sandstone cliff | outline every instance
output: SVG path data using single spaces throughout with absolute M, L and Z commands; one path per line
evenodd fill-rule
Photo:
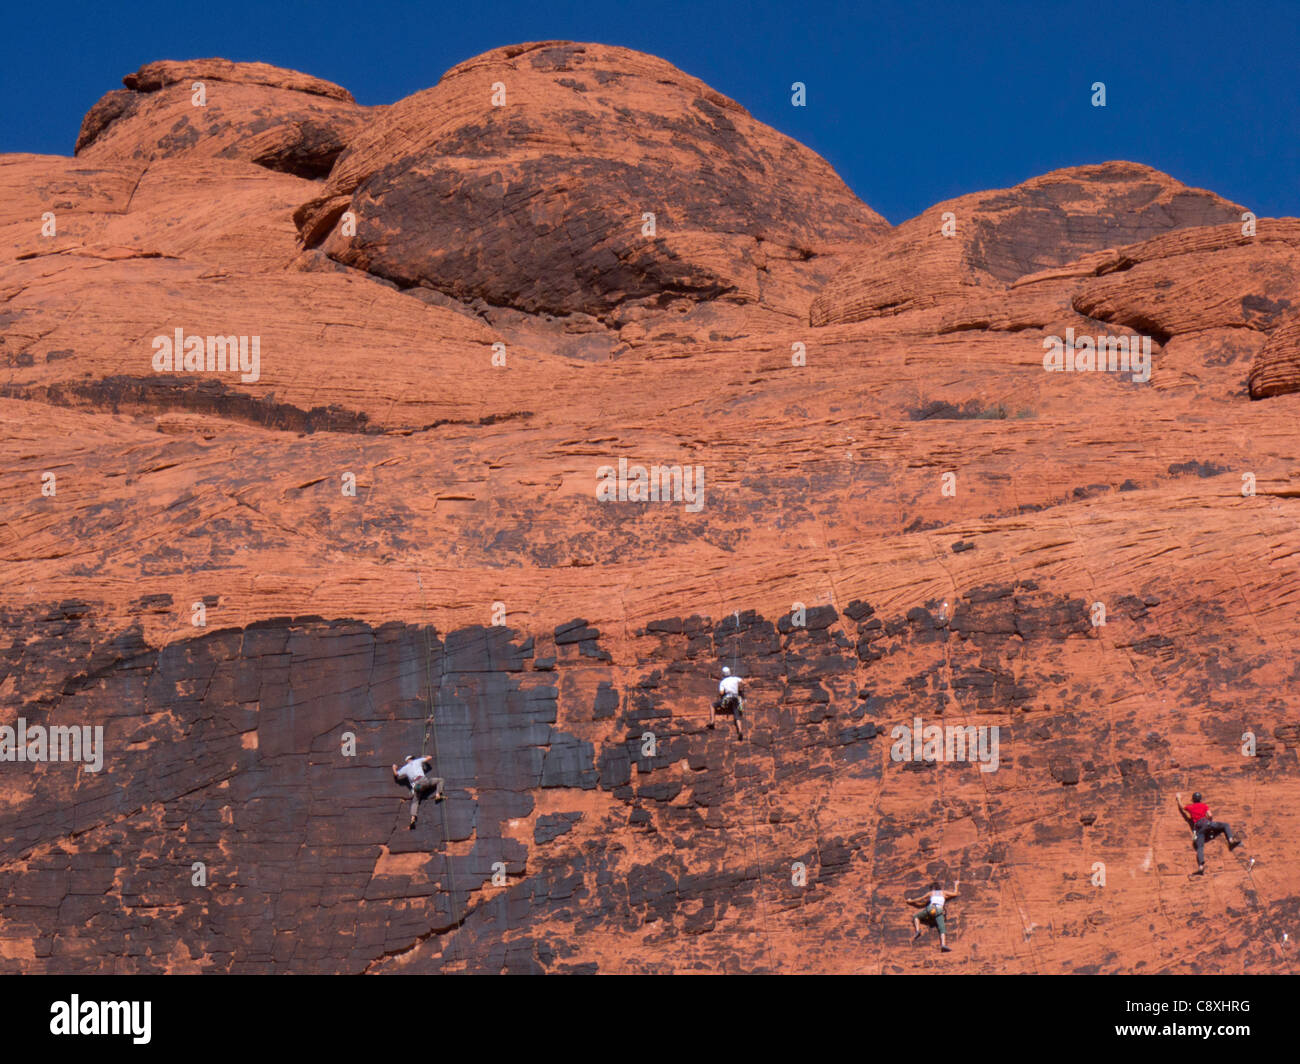
M 300 73 L 220 60 L 149 64 L 92 108 L 72 157 L 0 157 L 3 723 L 104 726 L 105 766 L 0 763 L 0 971 L 454 972 L 459 971 L 1104 972 L 1291 971 L 1300 912 L 1297 867 L 1300 477 L 1296 446 L 1300 221 L 1262 218 L 1247 236 L 1242 206 L 1132 162 L 1081 166 L 950 201 L 892 229 L 817 157 L 697 80 L 651 56 L 603 45 L 548 42 L 501 48 L 453 68 L 434 87 L 384 108 L 359 108 L 345 90 Z M 1151 376 L 1043 370 L 1044 340 L 1066 332 L 1152 340 Z M 914 722 L 999 729 L 999 765 L 894 760 L 892 729 Z M 599 470 L 620 463 L 701 468 L 700 504 L 597 501 Z M 156 336 L 258 337 L 257 373 L 155 371 Z M 1234 855 L 1213 841 L 1202 880 L 1172 796 L 1197 790 L 1250 841 Z M 410 832 L 389 763 L 427 748 L 450 795 Z M 960 877 L 947 955 L 912 936 L 904 896 Z M 749 735 L 704 728 L 722 664 L 746 677 Z

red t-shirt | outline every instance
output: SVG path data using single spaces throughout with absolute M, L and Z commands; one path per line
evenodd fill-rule
M 1209 815 L 1209 809 L 1208 805 L 1202 802 L 1196 802 L 1188 805 L 1184 807 L 1192 821 L 1193 825 Z

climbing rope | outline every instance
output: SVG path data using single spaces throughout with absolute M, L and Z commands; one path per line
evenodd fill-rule
M 431 660 L 432 652 L 427 604 L 419 571 L 415 574 L 420 592 L 422 610 L 425 615 L 424 629 L 426 649 L 426 688 L 428 696 L 428 711 L 421 751 L 423 757 L 432 734 L 436 771 L 441 771 L 441 767 L 431 672 Z M 451 889 L 449 904 L 454 926 L 458 931 L 461 921 L 456 910 L 457 894 L 452 856 L 444 852 L 443 856 Z M 449 838 L 449 833 L 446 810 L 446 799 L 438 803 L 442 828 L 444 851 Z M 453 941 L 459 962 L 465 963 L 458 935 L 453 935 Z M 439 690 L 445 680 L 446 670 L 446 659 L 444 654 L 442 662 Z
M 1273 931 L 1277 944 L 1281 947 L 1290 939 L 1286 933 L 1280 933 L 1272 915 L 1272 906 L 1265 897 L 1265 904 L 1261 907 L 1259 898 L 1264 897 L 1253 876 L 1254 858 L 1251 858 L 1242 865 L 1244 874 L 1250 882 L 1255 895 L 1253 901 L 1257 909 L 1260 909 L 1265 921 Z M 1240 857 L 1237 862 L 1241 864 Z
M 993 814 L 994 800 L 985 772 L 977 769 L 976 773 L 984 793 L 984 806 L 995 845 L 1003 847 L 1002 852 L 1007 856 L 1009 873 L 1007 884 L 1020 917 L 1021 926 L 1036 976 L 1041 974 L 1038 952 L 1033 937 L 1033 930 L 1022 903 L 1028 896 L 1020 880 L 1016 864 L 1010 858 L 1010 851 L 1002 842 L 1003 835 L 998 830 Z M 949 682 L 952 676 L 952 658 L 950 644 L 944 640 L 944 660 Z M 953 704 L 959 711 L 964 709 L 954 695 Z M 954 602 L 953 611 L 957 608 Z
M 422 608 L 426 618 L 424 633 L 426 648 L 426 689 L 428 697 L 428 713 L 426 717 L 424 734 L 421 747 L 421 757 L 425 756 L 430 736 L 435 730 L 436 726 L 431 671 L 431 656 L 432 652 L 428 621 L 428 612 L 421 577 L 417 571 L 417 582 L 421 595 Z M 440 764 L 436 734 L 434 734 L 435 753 L 433 758 Z M 440 678 L 440 690 L 445 676 L 445 658 L 443 663 L 443 674 Z
M 1271 915 L 1273 907 L 1256 882 L 1253 875 L 1253 868 L 1256 862 L 1254 858 L 1244 859 L 1237 854 L 1230 852 L 1230 857 L 1234 859 L 1250 884 L 1250 889 L 1254 895 L 1250 900 L 1255 907 L 1260 913 L 1264 921 L 1270 928 L 1279 947 L 1284 946 L 1289 940 L 1289 935 L 1279 932 L 1279 928 Z M 1264 898 L 1264 905 L 1260 903 L 1260 898 Z
M 760 913 L 762 918 L 763 930 L 770 966 L 775 972 L 775 962 L 773 957 L 771 935 L 766 904 L 765 892 L 762 880 L 762 867 L 757 828 L 756 803 L 750 801 L 751 825 L 751 839 L 754 851 L 754 873 Z M 740 635 L 740 627 L 739 610 L 733 612 L 736 624 L 733 646 L 733 654 L 732 675 L 737 675 L 738 665 L 738 646 Z M 733 784 L 733 796 L 740 802 L 739 787 Z M 774 759 L 772 769 L 775 778 L 776 767 Z
M 425 629 L 426 657 L 426 689 L 428 693 L 428 713 L 425 720 L 424 733 L 421 746 L 421 758 L 426 755 L 430 737 L 435 725 L 435 714 L 432 693 L 431 667 L 430 663 L 431 655 L 431 644 L 427 623 Z M 438 761 L 437 742 L 435 736 L 435 761 Z M 440 690 L 442 683 L 442 677 L 440 677 Z M 421 585 L 422 599 L 423 601 L 423 590 Z M 419 578 L 417 574 L 417 583 Z
M 755 803 L 750 803 L 751 819 L 751 837 L 753 841 L 756 884 L 761 915 L 769 960 L 769 964 L 775 973 L 775 964 L 772 954 L 771 934 L 766 906 L 765 893 L 762 881 L 762 865 L 758 842 L 756 810 Z

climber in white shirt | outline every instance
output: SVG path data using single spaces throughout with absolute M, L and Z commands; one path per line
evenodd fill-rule
M 950 952 L 951 948 L 946 945 L 946 926 L 944 913 L 946 900 L 957 896 L 959 884 L 957 879 L 953 891 L 944 891 L 938 882 L 932 883 L 928 892 L 917 897 L 906 899 L 908 905 L 924 908 L 922 912 L 913 916 L 915 932 L 912 942 L 920 938 L 922 934 L 921 921 L 936 927 L 940 935 L 940 943 L 942 952 Z
M 419 805 L 422 798 L 432 796 L 435 802 L 441 802 L 444 798 L 444 779 L 432 775 L 433 758 L 429 756 L 417 758 L 413 755 L 408 755 L 400 769 L 395 763 L 392 767 L 394 782 L 399 785 L 409 787 L 412 795 L 410 809 L 411 817 L 409 827 L 413 830 L 416 825 Z
M 721 680 L 718 686 L 718 698 L 711 706 L 708 728 L 713 729 L 715 725 L 715 713 L 720 712 L 733 714 L 738 737 L 743 739 L 742 728 L 742 719 L 744 706 L 743 685 L 739 677 L 732 675 L 732 670 L 728 667 L 723 667 Z

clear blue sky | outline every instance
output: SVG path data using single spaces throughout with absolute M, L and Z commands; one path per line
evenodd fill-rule
M 129 3 L 7 4 L 4 64 L 0 68 L 0 151 L 70 154 L 83 113 L 127 73 L 152 60 L 220 56 L 294 68 L 345 85 L 362 104 L 386 103 L 431 85 L 449 66 L 493 47 L 525 40 L 567 39 L 618 44 L 660 55 L 745 105 L 755 116 L 822 153 L 860 197 L 895 224 L 955 194 L 1008 185 L 1059 167 L 1116 158 L 1138 160 L 1244 204 L 1261 216 L 1300 215 L 1300 0 L 1157 3 L 1148 0 L 984 3 L 773 0 L 630 3 L 490 0 L 441 3 L 245 2 L 241 0 L 133 0 Z M 808 107 L 789 105 L 793 81 L 807 83 Z M 1107 84 L 1107 108 L 1090 106 L 1091 83 Z

